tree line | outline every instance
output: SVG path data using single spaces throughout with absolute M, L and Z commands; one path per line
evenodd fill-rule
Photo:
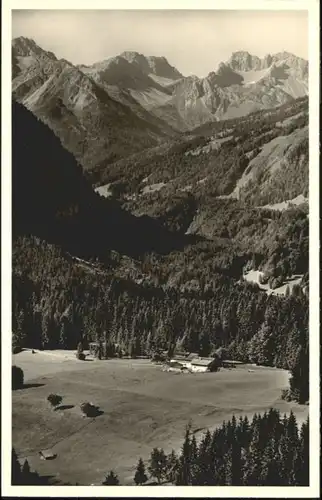
M 268 296 L 256 287 L 246 282 L 238 282 L 219 274 L 212 276 L 212 282 L 196 288 L 182 290 L 176 286 L 161 287 L 150 284 L 137 284 L 133 280 L 116 278 L 113 269 L 108 272 L 95 272 L 95 268 L 83 268 L 72 260 L 68 260 L 60 249 L 35 238 L 24 237 L 16 240 L 13 253 L 13 346 L 53 349 L 57 348 L 76 349 L 80 340 L 85 348 L 91 340 L 121 346 L 125 353 L 132 356 L 149 355 L 159 349 L 167 349 L 171 346 L 208 356 L 221 347 L 226 348 L 229 355 L 238 360 L 273 366 L 291 370 L 294 382 L 294 393 L 301 402 L 308 401 L 308 296 L 301 294 L 284 297 Z
M 295 415 L 291 412 L 289 416 L 281 416 L 278 410 L 271 409 L 263 414 L 255 414 L 251 422 L 246 416 L 238 419 L 234 416 L 212 432 L 208 430 L 198 443 L 195 436 L 191 431 L 191 427 L 187 426 L 181 450 L 178 455 L 173 451 L 167 456 L 162 449 L 155 448 L 151 453 L 148 469 L 152 477 L 156 478 L 158 482 L 167 481 L 177 485 L 220 486 L 309 486 L 309 420 L 303 423 L 299 430 Z M 139 460 L 136 474 L 144 479 L 142 472 L 142 464 Z
M 162 448 L 154 448 L 146 464 L 139 458 L 133 478 L 136 485 L 143 485 L 152 480 L 156 480 L 157 484 L 171 483 L 176 485 L 197 486 L 309 486 L 309 418 L 299 426 L 293 413 L 281 415 L 278 410 L 271 409 L 263 414 L 254 414 L 251 422 L 246 415 L 238 419 L 234 416 L 213 431 L 207 430 L 198 442 L 189 424 L 186 428 L 184 439 L 179 453 L 172 451 L 166 454 Z M 31 472 L 27 460 L 21 467 L 14 449 L 12 455 L 12 484 L 41 484 L 39 474 Z M 106 485 L 120 485 L 120 480 L 112 469 L 101 484 Z

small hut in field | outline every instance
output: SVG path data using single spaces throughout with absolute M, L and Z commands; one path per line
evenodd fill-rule
M 191 360 L 191 371 L 196 372 L 213 372 L 218 371 L 219 367 L 219 363 L 217 359 L 215 358 L 195 358 Z

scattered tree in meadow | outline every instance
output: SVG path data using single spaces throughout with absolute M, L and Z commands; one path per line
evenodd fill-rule
M 14 390 L 22 388 L 24 383 L 24 375 L 23 370 L 19 367 L 15 365 L 13 365 L 12 368 L 12 389 Z
M 136 484 L 136 485 L 140 485 L 145 484 L 148 478 L 145 472 L 145 466 L 143 461 L 141 457 L 138 462 L 136 471 L 134 476 L 134 480 Z
M 47 400 L 53 408 L 54 408 L 61 404 L 63 397 L 57 394 L 50 394 L 47 398 Z
M 98 406 L 92 405 L 94 404 L 87 402 L 85 402 L 80 405 L 80 408 L 82 412 L 85 416 L 94 418 L 94 417 L 98 416 L 100 411 Z

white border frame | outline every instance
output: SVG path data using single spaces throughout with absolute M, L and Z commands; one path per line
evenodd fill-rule
M 1 175 L 2 185 L 2 258 L 1 262 L 2 310 L 2 454 L 2 496 L 41 497 L 155 497 L 183 497 L 262 498 L 319 498 L 319 460 L 320 438 L 319 415 L 319 354 L 320 350 L 319 331 L 319 141 L 319 0 L 242 0 L 219 0 L 215 2 L 211 0 L 198 1 L 194 0 L 156 0 L 152 2 L 119 0 L 114 4 L 109 0 L 46 0 L 4 0 L 2 8 L 2 167 Z M 309 137 L 310 171 L 309 191 L 310 207 L 309 221 L 310 231 L 310 390 L 310 487 L 197 487 L 187 486 L 148 487 L 140 488 L 128 486 L 10 486 L 11 449 L 11 248 L 11 11 L 16 9 L 63 10 L 69 9 L 86 10 L 102 9 L 119 10 L 161 10 L 165 9 L 198 10 L 307 10 L 309 14 Z

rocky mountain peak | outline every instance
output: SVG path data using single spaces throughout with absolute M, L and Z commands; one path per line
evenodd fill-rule
M 137 52 L 127 51 L 121 53 L 120 57 L 126 59 L 129 63 L 138 65 L 140 67 L 141 71 L 147 74 L 153 74 L 157 76 L 176 80 L 174 79 L 182 78 L 183 75 L 174 67 L 170 65 L 166 58 L 162 56 L 145 56 Z
M 261 69 L 261 61 L 259 57 L 252 55 L 246 51 L 236 51 L 238 52 L 233 52 L 227 64 L 229 66 L 234 70 L 240 71 L 244 71 L 257 70 Z
M 270 54 L 266 54 L 263 59 L 263 69 L 270 67 L 272 63 L 272 55 Z
M 289 52 L 284 51 L 275 54 L 271 57 L 273 61 L 279 64 L 284 64 L 291 68 L 298 78 L 303 79 L 303 80 L 308 78 L 308 61 Z
M 120 57 L 128 61 L 128 62 L 133 64 L 133 63 L 137 64 L 142 68 L 140 69 L 146 71 L 148 68 L 147 58 L 142 54 L 135 51 L 125 51 L 120 54 Z
M 170 65 L 168 61 L 165 57 L 149 56 L 147 59 L 151 72 L 157 76 L 176 80 L 183 77 L 183 76 L 175 67 Z
M 45 55 L 56 61 L 57 59 L 53 52 L 43 50 L 41 47 L 39 47 L 33 39 L 21 36 L 12 40 L 12 47 L 15 56 L 26 57 L 33 55 L 36 56 L 41 56 Z

